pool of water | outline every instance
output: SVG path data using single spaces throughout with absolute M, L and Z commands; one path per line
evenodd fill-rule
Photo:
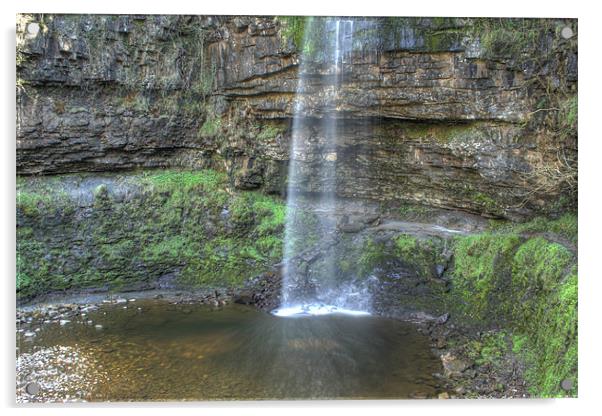
M 428 340 L 409 324 L 373 316 L 333 314 L 282 318 L 237 304 L 215 309 L 200 305 L 176 305 L 156 300 L 139 300 L 125 305 L 108 305 L 63 325 L 56 323 L 43 324 L 35 337 L 17 334 L 17 400 L 22 401 L 97 401 L 295 399 L 392 398 L 435 397 L 441 390 L 433 373 L 441 372 L 441 362 L 431 353 Z M 24 392 L 27 383 L 36 383 L 40 390 L 34 396 Z

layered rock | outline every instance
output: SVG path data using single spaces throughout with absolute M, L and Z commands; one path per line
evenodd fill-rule
M 328 78 L 335 74 L 320 56 L 320 42 L 329 42 L 333 30 L 324 19 L 296 22 L 291 18 L 258 17 L 22 15 L 18 24 L 18 93 L 17 168 L 20 174 L 95 171 L 171 166 L 212 167 L 227 170 L 235 186 L 245 189 L 265 188 L 268 192 L 284 192 L 295 104 L 298 116 L 310 119 L 333 117 L 341 119 L 341 138 L 337 155 L 337 195 L 346 197 L 407 201 L 500 217 L 519 218 L 570 207 L 575 201 L 576 161 L 576 39 L 562 39 L 559 29 L 569 24 L 576 31 L 575 20 L 519 20 L 502 23 L 492 19 L 353 19 L 351 52 L 342 57 L 340 86 L 333 88 Z M 312 169 L 312 161 L 325 157 L 319 122 L 303 133 L 307 169 Z M 298 184 L 304 192 L 323 192 L 320 183 Z M 305 39 L 290 30 L 311 33 Z M 300 60 L 307 60 L 300 74 Z

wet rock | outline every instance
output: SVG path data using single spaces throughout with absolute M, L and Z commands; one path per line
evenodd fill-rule
M 450 315 L 448 314 L 450 313 L 445 313 L 436 318 L 435 323 L 440 324 L 445 324 L 448 320 Z
M 428 394 L 426 392 L 420 391 L 415 391 L 411 393 L 410 396 L 413 399 L 426 399 L 428 398 Z
M 436 346 L 438 349 L 442 349 L 446 347 L 447 343 L 445 338 L 443 337 L 439 337 L 436 342 Z
M 440 356 L 444 370 L 445 377 L 459 377 L 470 365 L 468 362 L 458 358 L 450 352 Z
M 253 293 L 250 291 L 244 291 L 237 295 L 233 298 L 234 303 L 240 304 L 249 305 L 254 303 L 253 298 Z

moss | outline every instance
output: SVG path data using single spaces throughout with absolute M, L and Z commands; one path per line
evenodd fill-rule
M 576 244 L 578 239 L 578 219 L 576 214 L 569 212 L 555 219 L 540 217 L 535 218 L 527 222 L 521 223 L 517 223 L 497 220 L 490 222 L 490 229 L 499 232 L 528 233 L 553 233 L 570 241 L 571 243 Z
M 34 217 L 41 216 L 48 213 L 66 212 L 73 208 L 69 202 L 69 197 L 62 189 L 49 186 L 38 186 L 26 189 L 22 182 L 18 180 L 16 194 L 16 205 L 17 211 L 28 217 Z
M 398 213 L 402 219 L 408 219 L 415 220 L 429 218 L 427 217 L 435 211 L 432 208 L 422 205 L 410 203 L 404 203 L 398 208 Z
M 523 351 L 528 340 L 527 336 L 520 334 L 516 334 L 512 336 L 512 352 L 516 354 L 520 354 Z
M 256 126 L 256 130 L 258 130 L 256 137 L 259 141 L 264 142 L 273 141 L 279 135 L 286 131 L 286 127 L 270 124 L 260 126 Z
M 479 339 L 470 341 L 466 347 L 467 349 L 467 356 L 479 366 L 486 365 L 494 366 L 498 365 L 501 358 L 511 350 L 510 340 L 512 340 L 505 331 L 487 331 Z
M 545 397 L 554 396 L 563 396 L 567 394 L 560 389 L 560 383 L 565 379 L 571 379 L 576 385 L 577 339 L 577 276 L 574 256 L 564 247 L 556 243 L 549 242 L 542 238 L 534 238 L 523 244 L 514 256 L 513 267 L 513 285 L 514 297 L 521 301 L 514 304 L 511 313 L 519 331 L 529 336 L 527 347 L 528 361 L 532 362 L 533 366 L 526 376 L 531 383 L 533 393 Z
M 304 36 L 306 28 L 306 24 L 309 18 L 304 16 L 279 16 L 278 19 L 281 23 L 281 29 L 280 34 L 285 41 L 291 41 L 295 46 L 299 50 L 303 50 L 304 40 Z
M 526 376 L 532 395 L 540 397 L 574 396 L 576 392 L 577 372 L 577 279 L 576 258 L 565 246 L 539 237 L 522 239 L 515 233 L 517 226 L 509 233 L 489 233 L 456 239 L 454 246 L 453 296 L 460 299 L 462 313 L 482 323 L 486 322 L 505 325 L 513 334 L 513 351 L 523 357 L 528 365 Z M 568 392 L 561 390 L 560 383 L 566 379 L 573 381 L 575 388 Z M 561 229 L 574 222 L 567 216 L 554 224 Z M 542 223 L 538 222 L 528 225 L 537 228 L 541 227 Z
M 462 40 L 465 35 L 465 31 L 456 29 L 452 30 L 448 29 L 446 30 L 428 31 L 424 36 L 424 41 L 425 49 L 433 52 L 455 50 L 460 48 Z
M 474 202 L 480 205 L 489 212 L 494 213 L 498 212 L 498 205 L 494 199 L 487 195 L 478 191 L 473 197 Z
M 490 234 L 479 235 L 457 238 L 454 243 L 454 266 L 453 277 L 454 294 L 458 296 L 460 301 L 457 306 L 470 317 L 476 319 L 484 319 L 491 315 L 492 311 L 498 309 L 505 299 L 502 289 L 508 285 L 508 280 L 511 269 L 511 259 L 521 240 L 517 235 L 513 234 L 504 235 Z
M 378 242 L 371 239 L 366 239 L 361 248 L 361 253 L 353 261 L 360 276 L 366 276 L 372 274 L 375 268 L 379 268 L 386 267 L 387 264 L 393 264 L 397 262 L 402 262 L 405 266 L 410 268 L 418 276 L 425 278 L 433 277 L 435 265 L 442 263 L 444 261 L 440 258 L 441 248 L 437 246 L 442 243 L 436 239 L 420 239 L 414 236 L 405 234 L 400 234 L 392 239 L 390 243 L 384 242 Z
M 176 262 L 176 264 L 187 257 L 194 256 L 194 252 L 187 251 L 188 248 L 191 248 L 187 238 L 185 236 L 177 235 L 176 236 L 172 236 L 145 247 L 142 253 L 142 258 L 148 261 L 159 261 Z
M 479 36 L 485 57 L 491 58 L 500 57 L 506 57 L 522 61 L 526 61 L 533 58 L 537 55 L 542 55 L 541 51 L 537 54 L 528 54 L 542 47 L 542 39 L 548 32 L 553 33 L 553 27 L 550 20 L 543 19 L 513 18 L 477 18 L 473 20 L 473 26 L 475 34 Z
M 218 134 L 220 130 L 222 125 L 221 118 L 215 115 L 209 114 L 202 126 L 200 128 L 198 133 L 199 137 L 206 138 L 210 137 L 214 137 Z
M 44 208 L 45 205 L 49 205 L 52 200 L 48 195 L 41 194 L 36 192 L 30 192 L 21 190 L 17 190 L 17 199 L 16 203 L 17 209 L 20 209 L 25 215 L 30 216 L 34 216 L 39 215 Z
M 226 190 L 228 182 L 225 174 L 210 170 L 194 171 L 181 171 L 173 170 L 144 172 L 122 178 L 119 186 L 131 186 L 138 190 L 124 200 L 115 196 L 106 185 L 90 190 L 91 195 L 97 194 L 85 217 L 76 220 L 74 209 L 66 216 L 56 217 L 57 207 L 53 198 L 44 201 L 36 215 L 19 214 L 24 225 L 17 229 L 17 288 L 19 297 L 28 297 L 49 291 L 90 286 L 116 288 L 147 281 L 151 282 L 163 275 L 174 274 L 180 283 L 197 287 L 208 286 L 225 287 L 242 285 L 244 281 L 281 260 L 282 252 L 282 236 L 286 214 L 284 203 L 280 199 L 253 192 L 233 194 Z M 23 192 L 31 192 L 35 185 L 22 183 Z M 62 202 L 77 206 L 77 201 L 68 198 Z M 60 179 L 51 186 L 60 188 Z M 230 215 L 224 215 L 225 206 L 230 210 Z
M 143 181 L 152 185 L 154 189 L 158 191 L 183 190 L 190 190 L 191 188 L 199 186 L 206 191 L 217 191 L 227 183 L 227 177 L 224 173 L 211 170 L 201 170 L 199 171 L 164 171 L 148 173 L 143 175 Z

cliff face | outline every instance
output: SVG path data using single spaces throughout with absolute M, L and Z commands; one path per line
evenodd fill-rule
M 47 174 L 84 171 L 111 171 L 147 167 L 211 167 L 227 171 L 233 184 L 242 189 L 262 188 L 271 193 L 285 190 L 295 98 L 302 104 L 299 116 L 311 121 L 332 116 L 341 119 L 337 158 L 337 195 L 347 197 L 418 203 L 500 217 L 517 218 L 566 209 L 575 203 L 576 163 L 577 35 L 566 40 L 559 32 L 567 25 L 576 33 L 577 21 L 535 19 L 503 21 L 492 19 L 355 19 L 351 51 L 343 59 L 340 89 L 329 88 L 328 79 L 332 72 L 320 55 L 321 45 L 332 34 L 319 18 L 308 30 L 308 19 L 256 17 L 22 15 L 18 25 L 18 86 L 17 168 L 19 174 Z M 302 160 L 310 173 L 324 157 L 325 133 L 318 122 L 304 123 Z M 318 179 L 298 185 L 302 191 L 321 192 L 324 186 Z M 304 45 L 305 64 L 301 73 L 299 45 Z M 308 82 L 298 89 L 301 76 Z M 303 28 L 311 33 L 302 40 Z

